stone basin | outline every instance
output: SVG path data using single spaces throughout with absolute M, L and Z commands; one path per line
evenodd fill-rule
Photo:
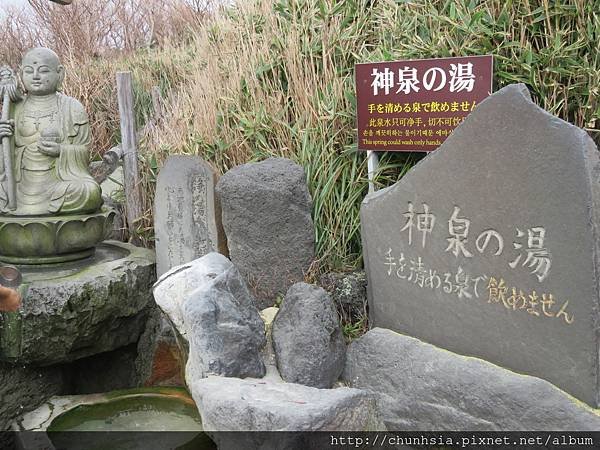
M 61 263 L 87 258 L 93 255 L 97 244 L 104 240 L 112 228 L 112 224 L 116 213 L 112 209 L 105 207 L 100 211 L 94 214 L 54 216 L 0 216 L 0 261 L 7 263 L 19 265 L 37 265 Z
M 215 445 L 203 431 L 200 416 L 193 400 L 184 388 L 140 388 L 100 394 L 54 397 L 35 411 L 26 414 L 13 423 L 12 430 L 22 432 L 17 435 L 19 447 L 35 450 L 48 449 L 70 449 L 79 448 L 94 449 L 109 448 L 117 450 L 124 449 L 162 449 L 166 448 L 181 449 L 192 448 L 202 450 L 216 449 Z

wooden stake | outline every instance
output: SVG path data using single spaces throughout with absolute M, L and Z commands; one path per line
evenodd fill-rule
M 141 244 L 136 229 L 137 221 L 139 221 L 143 214 L 142 201 L 139 176 L 137 140 L 134 113 L 134 103 L 131 72 L 117 72 L 116 77 L 122 142 L 121 147 L 123 154 L 123 161 L 126 203 L 126 213 L 131 242 L 137 245 Z

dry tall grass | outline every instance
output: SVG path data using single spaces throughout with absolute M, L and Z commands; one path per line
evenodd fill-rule
M 497 88 L 513 82 L 526 82 L 540 106 L 569 121 L 595 132 L 600 118 L 600 54 L 597 43 L 600 37 L 600 2 L 575 0 L 552 4 L 544 1 L 516 1 L 450 2 L 430 0 L 409 2 L 356 0 L 281 0 L 277 2 L 258 0 L 238 4 L 199 28 L 191 46 L 183 50 L 195 54 L 191 76 L 169 99 L 167 120 L 147 142 L 147 148 L 159 161 L 172 153 L 200 154 L 222 171 L 240 163 L 273 155 L 289 156 L 305 166 L 314 201 L 318 254 L 328 267 L 351 266 L 359 262 L 360 244 L 358 212 L 360 201 L 366 192 L 366 167 L 364 155 L 355 153 L 355 107 L 353 67 L 356 62 L 494 53 Z M 395 181 L 407 168 L 407 155 L 386 155 L 381 184 Z
M 210 0 L 108 0 L 100 2 L 96 0 L 79 0 L 68 7 L 50 3 L 46 0 L 29 0 L 30 6 L 21 8 L 11 7 L 0 8 L 3 13 L 0 23 L 0 62 L 17 68 L 23 54 L 27 49 L 39 46 L 46 46 L 56 50 L 66 68 L 67 76 L 64 86 L 65 93 L 81 100 L 91 117 L 95 150 L 99 155 L 119 141 L 118 107 L 116 101 L 115 71 L 120 70 L 133 70 L 138 84 L 139 101 L 143 102 L 146 91 L 156 84 L 161 84 L 165 91 L 174 88 L 178 79 L 170 65 L 179 65 L 179 59 L 170 57 L 171 42 L 176 41 L 178 50 L 193 35 L 193 31 L 205 18 L 215 2 Z M 141 124 L 146 120 L 140 117 Z
M 16 65 L 23 51 L 34 46 L 45 45 L 54 48 L 62 57 L 78 60 L 84 60 L 95 57 L 109 58 L 117 54 L 134 51 L 144 47 L 160 45 L 174 38 L 180 40 L 194 26 L 199 24 L 205 17 L 214 1 L 206 0 L 79 0 L 68 6 L 62 6 L 43 0 L 28 0 L 29 6 L 19 7 L 0 7 L 3 13 L 0 25 L 0 60 Z

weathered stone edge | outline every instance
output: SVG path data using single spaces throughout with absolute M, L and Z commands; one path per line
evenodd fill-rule
M 548 381 L 542 378 L 520 373 L 504 367 L 495 364 L 484 359 L 468 355 L 459 354 L 443 348 L 434 345 L 411 336 L 396 332 L 390 329 L 375 327 L 370 331 L 382 331 L 399 336 L 406 340 L 411 341 L 429 350 L 442 352 L 466 361 L 474 362 L 492 370 L 498 370 L 503 371 L 523 380 L 539 380 L 565 398 L 565 400 L 570 402 L 576 406 L 585 410 L 590 413 L 600 417 L 600 408 L 594 408 Z M 352 386 L 354 382 L 346 378 L 346 369 L 341 377 Z M 352 345 L 351 343 L 348 350 L 350 354 Z

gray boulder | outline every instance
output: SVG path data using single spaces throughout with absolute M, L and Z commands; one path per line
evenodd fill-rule
M 260 352 L 265 343 L 265 329 L 254 301 L 242 277 L 232 263 L 223 254 L 211 253 L 188 264 L 174 268 L 161 277 L 154 291 L 157 303 L 171 319 L 182 336 L 187 340 L 189 347 L 189 356 L 186 366 L 186 379 L 188 383 L 212 374 L 236 377 L 263 377 L 266 370 L 260 356 Z
M 221 203 L 223 224 L 227 238 L 230 257 L 254 291 L 260 309 L 272 306 L 278 295 L 284 294 L 291 285 L 304 279 L 314 257 L 314 230 L 311 214 L 312 204 L 303 168 L 290 160 L 281 158 L 271 158 L 259 163 L 250 163 L 233 168 L 219 180 L 216 190 Z
M 152 296 L 152 287 L 156 279 L 154 256 L 152 251 L 116 241 L 106 241 L 99 246 L 92 261 L 41 270 L 23 268 L 23 278 L 28 285 L 22 308 L 11 320 L 20 324 L 14 327 L 14 334 L 8 335 L 8 326 L 2 332 L 4 337 L 0 341 L 0 356 L 5 360 L 42 366 L 66 362 L 113 350 L 137 342 L 145 327 L 147 318 L 155 307 Z
M 286 381 L 321 388 L 329 388 L 337 380 L 343 369 L 346 349 L 335 306 L 326 291 L 319 287 L 304 283 L 297 283 L 290 288 L 274 321 L 272 335 L 277 364 L 282 377 Z
M 545 380 L 515 373 L 480 359 L 459 355 L 387 329 L 375 328 L 351 344 L 348 351 L 344 377 L 353 387 L 377 392 L 379 408 L 387 427 L 396 430 L 418 431 L 435 430 L 446 431 L 461 430 L 484 431 L 544 431 L 548 430 L 595 431 L 600 430 L 600 412 L 591 408 L 567 394 Z
M 216 431 L 358 431 L 385 430 L 384 425 L 379 418 L 373 396 L 361 390 L 347 388 L 329 389 L 323 390 L 295 384 L 259 380 L 210 377 L 193 380 L 190 386 L 193 397 L 200 410 L 204 431 Z M 233 448 L 258 449 L 325 448 L 321 446 L 306 445 L 303 435 L 286 436 L 285 434 L 237 433 L 216 433 L 212 435 L 219 448 Z
M 64 386 L 62 370 L 60 366 L 56 366 L 45 368 L 29 368 L 21 366 L 14 366 L 0 363 L 0 431 L 7 431 L 10 427 L 10 423 L 18 416 L 35 409 L 49 398 L 60 393 Z M 0 435 L 0 444 L 3 442 Z M 1 445 L 0 448 L 8 448 Z
M 182 305 L 189 297 L 192 292 L 200 287 L 212 282 L 217 274 L 221 274 L 232 267 L 231 261 L 217 253 L 209 253 L 203 257 L 173 268 L 161 276 L 155 284 L 153 292 L 156 303 L 168 317 L 181 336 L 187 339 L 187 333 L 184 321 Z

